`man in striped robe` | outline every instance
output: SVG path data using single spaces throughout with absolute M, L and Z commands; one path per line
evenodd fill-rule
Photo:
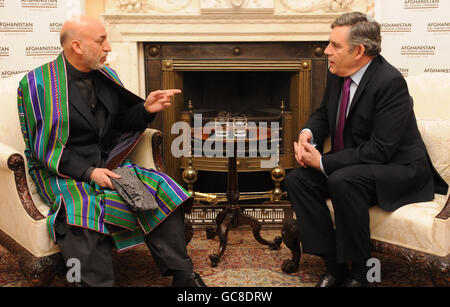
M 120 153 L 127 152 L 154 118 L 154 114 L 170 106 L 173 95 L 182 92 L 178 90 L 155 91 L 149 94 L 145 101 L 125 89 L 114 70 L 104 66 L 107 55 L 111 50 L 104 27 L 99 21 L 85 17 L 68 19 L 63 25 L 60 38 L 63 51 L 55 60 L 31 71 L 20 82 L 18 92 L 18 105 L 22 131 L 26 146 L 25 152 L 31 177 L 35 182 L 41 197 L 50 207 L 47 222 L 50 235 L 57 243 L 65 260 L 76 257 L 81 263 L 81 285 L 92 286 L 113 286 L 114 282 L 111 251 L 115 246 L 119 252 L 146 242 L 162 275 L 173 275 L 173 286 L 204 286 L 199 275 L 193 272 L 192 262 L 186 251 L 184 235 L 184 208 L 192 199 L 191 195 L 165 174 L 141 167 L 121 157 Z M 140 212 L 132 211 L 114 188 L 110 178 L 120 178 L 112 171 L 116 167 L 126 167 L 132 170 L 156 200 L 159 208 Z

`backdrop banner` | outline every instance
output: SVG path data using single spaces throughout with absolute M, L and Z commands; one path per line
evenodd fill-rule
M 447 58 L 450 48 L 450 0 L 379 0 L 375 2 L 375 19 L 381 24 L 382 38 L 382 54 L 407 77 L 416 76 L 422 74 L 450 73 L 450 63 Z
M 0 0 L 0 79 L 7 78 L 19 74 L 24 74 L 40 65 L 44 64 L 55 58 L 61 51 L 61 47 L 59 41 L 59 32 L 64 21 L 70 17 L 84 14 L 84 0 Z

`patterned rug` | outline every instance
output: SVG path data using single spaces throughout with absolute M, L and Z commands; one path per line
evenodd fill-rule
M 205 283 L 211 287 L 310 287 L 315 285 L 324 268 L 321 258 L 310 255 L 302 255 L 299 271 L 291 274 L 284 273 L 280 268 L 283 261 L 291 258 L 291 251 L 282 243 L 280 250 L 274 251 L 265 246 L 258 243 L 253 237 L 251 230 L 243 229 L 230 229 L 227 247 L 217 267 L 210 267 L 209 255 L 216 252 L 219 246 L 219 238 L 207 239 L 205 230 L 195 230 L 194 235 L 187 248 L 194 265 L 194 270 L 200 273 Z M 171 277 L 163 277 L 159 273 L 149 251 L 143 245 L 123 253 L 114 253 L 113 259 L 115 270 L 116 285 L 122 287 L 165 287 L 171 285 Z M 387 255 L 373 253 L 372 257 L 378 258 L 381 263 L 381 282 L 375 285 L 379 287 L 432 287 L 431 277 L 428 272 L 412 270 L 397 258 Z M 31 286 L 20 272 L 18 261 L 0 245 L 0 286 L 7 287 L 26 287 Z M 50 285 L 51 286 L 61 287 L 74 286 L 66 281 L 65 276 L 55 276 Z M 261 234 L 264 239 L 271 240 L 280 234 L 280 230 L 262 230 Z

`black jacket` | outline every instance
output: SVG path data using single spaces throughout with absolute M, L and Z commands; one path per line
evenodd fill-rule
M 85 172 L 91 167 L 105 167 L 112 148 L 123 139 L 123 135 L 134 135 L 144 130 L 155 116 L 147 112 L 143 105 L 144 100 L 123 88 L 98 71 L 92 71 L 92 78 L 98 103 L 103 105 L 106 117 L 103 129 L 99 129 L 93 114 L 88 105 L 73 82 L 68 82 L 69 112 L 69 137 L 60 160 L 59 171 L 64 174 L 81 181 Z
M 435 192 L 445 194 L 449 187 L 438 174 L 430 162 L 427 151 L 420 134 L 414 113 L 412 99 L 409 94 L 406 82 L 400 72 L 379 55 L 373 59 L 363 76 L 353 98 L 345 124 L 344 135 L 344 149 L 336 153 L 326 153 L 322 159 L 323 166 L 327 175 L 331 175 L 335 171 L 348 166 L 360 164 L 370 164 L 375 176 L 377 193 L 381 208 L 391 211 L 407 203 L 431 200 Z M 340 93 L 343 83 L 343 78 L 328 73 L 327 84 L 321 105 L 312 115 L 305 127 L 311 130 L 320 148 L 327 136 L 331 135 L 333 144 L 336 125 L 337 112 Z M 422 185 L 420 175 L 425 173 L 423 168 L 429 168 L 428 174 L 433 172 L 434 183 L 427 187 Z M 425 166 L 421 164 L 416 161 L 424 161 Z

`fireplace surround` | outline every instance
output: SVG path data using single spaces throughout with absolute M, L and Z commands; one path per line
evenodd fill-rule
M 174 158 L 169 153 L 170 145 L 176 136 L 170 133 L 171 124 L 178 121 L 191 122 L 190 116 L 203 110 L 216 111 L 221 110 L 244 113 L 266 108 L 278 116 L 281 126 L 281 134 L 279 167 L 270 172 L 253 172 L 255 165 L 253 158 L 246 158 L 241 161 L 239 176 L 245 176 L 240 182 L 243 191 L 254 189 L 244 183 L 254 181 L 254 176 L 263 180 L 262 190 L 266 190 L 273 183 L 272 178 L 283 178 L 283 172 L 296 166 L 292 150 L 292 143 L 298 131 L 313 110 L 318 107 L 325 85 L 327 62 L 324 52 L 332 21 L 343 12 L 355 10 L 373 14 L 374 7 L 373 0 L 306 0 L 300 1 L 278 0 L 106 0 L 106 11 L 102 16 L 113 51 L 109 57 L 109 65 L 117 70 L 124 84 L 135 93 L 144 98 L 151 90 L 166 88 L 183 88 L 183 94 L 176 96 L 173 106 L 158 115 L 152 126 L 162 131 L 165 162 L 169 174 L 181 182 L 185 182 L 187 188 L 212 192 L 204 183 L 212 182 L 205 174 L 212 171 L 212 178 L 225 182 L 226 159 L 218 158 L 213 162 L 200 158 Z M 260 202 L 246 208 L 261 221 L 268 220 L 282 222 L 287 212 L 278 201 L 278 207 L 265 208 Z M 197 208 L 199 220 L 212 222 L 222 207 L 218 204 L 214 206 Z M 204 171 L 194 184 L 187 181 L 186 170 Z M 235 88 L 249 80 L 244 98 L 234 98 L 243 90 Z M 201 86 L 196 88 L 199 83 L 210 86 L 208 91 Z M 267 219 L 266 209 L 272 212 Z M 215 100 L 216 106 L 207 105 Z M 275 190 L 280 186 L 275 180 Z M 244 109 L 234 109 L 245 105 Z

